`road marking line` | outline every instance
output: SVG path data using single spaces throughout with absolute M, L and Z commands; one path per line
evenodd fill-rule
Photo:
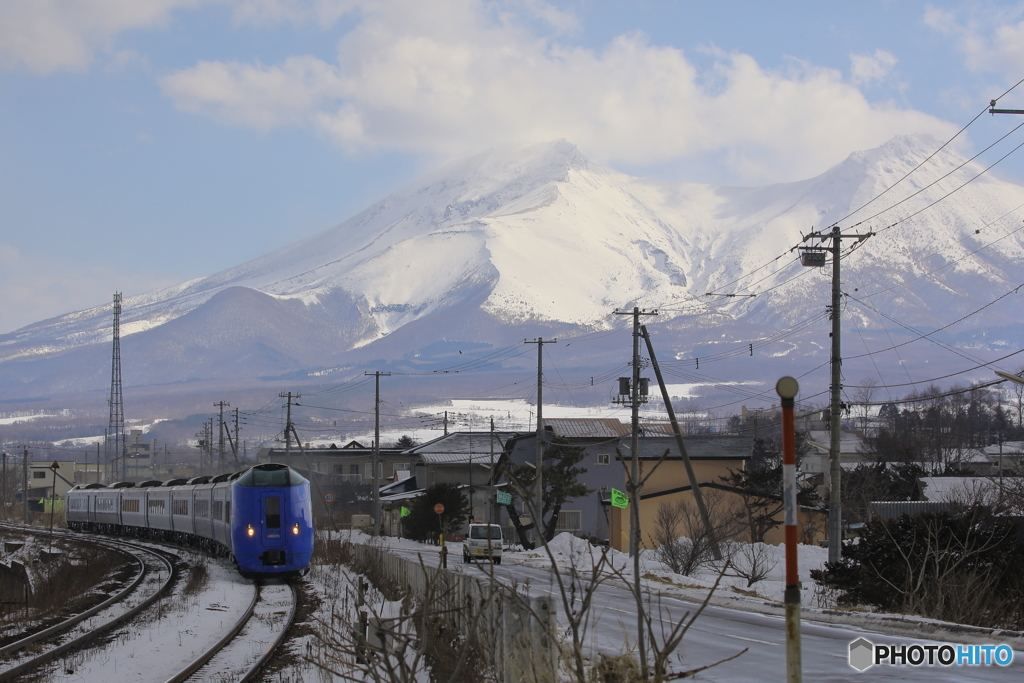
M 725 634 L 717 634 L 726 637 L 738 639 L 750 642 L 762 644 L 776 646 L 780 644 L 771 642 L 749 638 L 735 635 Z

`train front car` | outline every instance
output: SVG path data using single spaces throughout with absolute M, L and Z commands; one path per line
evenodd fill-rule
M 264 464 L 252 467 L 232 482 L 231 499 L 231 534 L 232 550 L 241 573 L 246 576 L 259 577 L 303 574 L 308 568 L 313 548 L 312 512 L 309 482 L 289 467 L 279 464 Z

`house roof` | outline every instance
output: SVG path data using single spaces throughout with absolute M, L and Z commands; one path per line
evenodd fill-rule
M 543 420 L 545 427 L 551 428 L 555 436 L 570 439 L 614 439 L 629 435 L 631 431 L 631 425 L 614 418 L 551 418 Z M 667 423 L 644 423 L 640 425 L 642 432 L 649 435 L 672 435 L 671 425 Z
M 918 481 L 920 485 L 922 494 L 927 501 L 934 502 L 945 502 L 969 504 L 979 502 L 988 505 L 993 505 L 998 501 L 999 493 L 999 479 L 992 477 L 920 477 Z
M 1020 441 L 1006 441 L 1002 443 L 1002 454 L 1017 456 L 1024 454 L 1024 442 Z M 998 443 L 994 445 L 986 446 L 984 450 L 990 456 L 998 457 L 1000 453 L 1000 447 Z
M 421 459 L 422 462 L 429 464 L 466 464 L 471 462 L 481 464 L 491 464 L 493 450 L 493 461 L 497 462 L 502 454 L 506 442 L 516 434 L 512 432 L 454 432 L 423 444 L 407 449 L 404 454 Z

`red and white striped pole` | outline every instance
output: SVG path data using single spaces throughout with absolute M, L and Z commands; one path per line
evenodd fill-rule
M 798 516 L 796 474 L 796 452 L 794 414 L 795 397 L 800 390 L 796 379 L 786 376 L 777 381 L 776 391 L 780 398 L 782 407 L 783 494 L 785 521 L 785 546 L 786 584 L 784 596 L 786 629 L 787 667 L 787 683 L 800 683 L 802 677 L 800 627 L 800 589 L 798 577 L 797 548 L 798 535 L 797 530 Z

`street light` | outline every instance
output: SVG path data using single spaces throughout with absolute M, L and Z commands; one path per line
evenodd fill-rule
M 998 370 L 994 370 L 995 374 L 1006 380 L 1019 384 L 1024 385 L 1024 377 L 1023 377 L 1006 372 Z

